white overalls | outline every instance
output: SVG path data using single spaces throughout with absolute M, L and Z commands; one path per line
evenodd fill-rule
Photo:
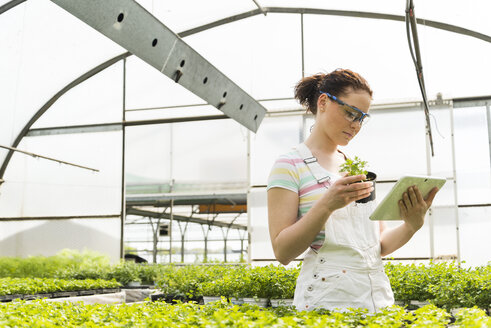
M 369 214 L 373 211 L 376 202 L 372 201 L 364 204 L 352 202 L 348 206 L 334 211 L 327 221 L 325 227 L 325 240 L 321 248 L 317 251 L 310 248 L 306 254 L 297 282 L 294 299 L 294 304 L 298 310 L 311 310 L 317 307 L 328 309 L 366 308 L 372 313 L 382 308 L 394 304 L 393 294 L 388 278 L 385 273 L 380 254 L 379 223 L 369 219 Z M 337 177 L 331 176 L 326 176 L 327 171 L 322 168 L 306 146 L 302 142 L 297 149 L 310 171 L 318 182 L 332 184 Z

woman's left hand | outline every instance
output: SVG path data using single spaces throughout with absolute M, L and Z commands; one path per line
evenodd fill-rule
M 402 199 L 399 202 L 400 213 L 402 218 L 413 233 L 420 229 L 423 225 L 426 212 L 430 207 L 432 203 L 435 196 L 439 189 L 436 187 L 431 190 L 428 194 L 426 198 L 423 199 L 422 194 L 416 186 L 411 186 L 403 195 Z

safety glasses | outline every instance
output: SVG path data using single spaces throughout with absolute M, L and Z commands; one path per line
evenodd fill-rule
M 325 94 L 326 96 L 334 101 L 340 105 L 341 105 L 342 111 L 343 109 L 345 119 L 349 121 L 350 122 L 359 122 L 361 126 L 362 125 L 366 124 L 369 120 L 370 119 L 370 115 L 353 106 L 351 106 L 342 101 L 335 96 L 331 95 L 330 93 L 319 91 L 321 94 Z

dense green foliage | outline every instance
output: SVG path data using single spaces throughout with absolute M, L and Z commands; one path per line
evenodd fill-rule
M 260 267 L 237 266 L 226 271 L 221 270 L 220 276 L 212 275 L 213 279 L 209 279 L 202 282 L 199 286 L 197 293 L 203 296 L 247 297 L 252 298 L 252 297 L 276 299 L 288 299 L 293 298 L 297 277 L 300 269 L 289 269 L 279 266 L 268 265 L 270 266 Z
M 34 256 L 25 258 L 9 257 L 0 257 L 0 277 L 21 278 L 46 278 L 75 279 L 99 279 L 110 280 L 114 279 L 124 285 L 132 281 L 147 283 L 153 283 L 157 278 L 160 272 L 165 270 L 165 266 L 148 264 L 137 264 L 133 262 L 123 262 L 113 265 L 111 265 L 108 257 L 99 253 L 90 251 L 79 252 L 75 250 L 64 250 L 54 256 L 45 257 L 43 256 Z
M 114 280 L 109 281 L 100 279 L 95 280 L 91 279 L 81 280 L 70 280 L 46 278 L 0 278 L 0 295 L 9 295 L 20 294 L 24 295 L 35 294 L 49 293 L 65 291 L 72 291 L 87 290 L 109 288 L 116 288 L 120 287 L 120 284 Z
M 394 291 L 395 299 L 407 303 L 411 300 L 428 301 L 436 305 L 447 309 L 463 307 L 471 307 L 475 305 L 482 308 L 489 308 L 491 304 L 491 265 L 470 269 L 460 268 L 453 262 L 444 262 L 440 263 L 433 263 L 429 265 L 414 265 L 416 264 L 406 265 L 386 263 L 385 268 L 386 272 L 389 277 L 393 291 Z
M 289 307 L 284 307 L 276 309 L 265 309 L 252 305 L 245 304 L 241 306 L 231 305 L 224 300 L 202 306 L 191 303 L 181 303 L 174 305 L 161 302 L 115 305 L 87 305 L 66 303 L 35 301 L 31 303 L 21 302 L 4 303 L 0 305 L 0 325 L 6 327 L 159 327 L 318 327 L 381 327 L 385 328 L 398 327 L 446 327 L 450 322 L 450 316 L 446 311 L 430 305 L 413 312 L 407 312 L 402 307 L 394 306 L 374 314 L 370 314 L 364 310 L 354 309 L 344 313 L 322 310 L 307 312 L 298 312 Z M 478 309 L 463 309 L 456 315 L 457 319 L 451 327 L 489 327 L 491 320 L 484 312 Z
M 300 267 L 289 269 L 279 266 L 251 267 L 245 264 L 231 265 L 218 264 L 210 265 L 188 265 L 184 266 L 172 265 L 138 264 L 131 262 L 123 262 L 111 265 L 107 258 L 97 253 L 69 251 L 65 251 L 55 256 L 50 257 L 8 258 L 0 258 L 0 277 L 21 277 L 56 278 L 69 280 L 76 279 L 94 279 L 115 280 L 124 285 L 132 281 L 139 281 L 145 284 L 156 283 L 163 293 L 182 299 L 196 299 L 201 296 L 250 297 L 281 299 L 293 298 L 296 281 Z M 443 262 L 430 264 L 410 265 L 387 263 L 385 268 L 393 289 L 396 301 L 401 301 L 408 305 L 411 300 L 426 301 L 446 309 L 477 306 L 483 309 L 491 308 L 491 265 L 473 268 L 462 268 L 452 262 Z
M 87 251 L 80 252 L 72 250 L 63 250 L 56 255 L 47 257 L 41 256 L 33 256 L 25 258 L 11 257 L 0 257 L 0 277 L 23 278 L 64 278 L 68 276 L 70 271 L 87 270 L 95 268 L 100 268 L 102 269 L 110 267 L 110 262 L 108 257 L 97 252 Z M 94 278 L 100 278 L 99 276 Z

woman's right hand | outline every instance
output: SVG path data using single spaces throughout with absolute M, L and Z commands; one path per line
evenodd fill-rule
M 367 178 L 365 175 L 348 176 L 347 173 L 344 177 L 340 178 L 330 186 L 320 201 L 326 206 L 329 212 L 332 212 L 347 205 L 352 202 L 369 196 L 372 191 L 374 190 L 373 183 L 369 181 L 365 182 L 359 182 Z

